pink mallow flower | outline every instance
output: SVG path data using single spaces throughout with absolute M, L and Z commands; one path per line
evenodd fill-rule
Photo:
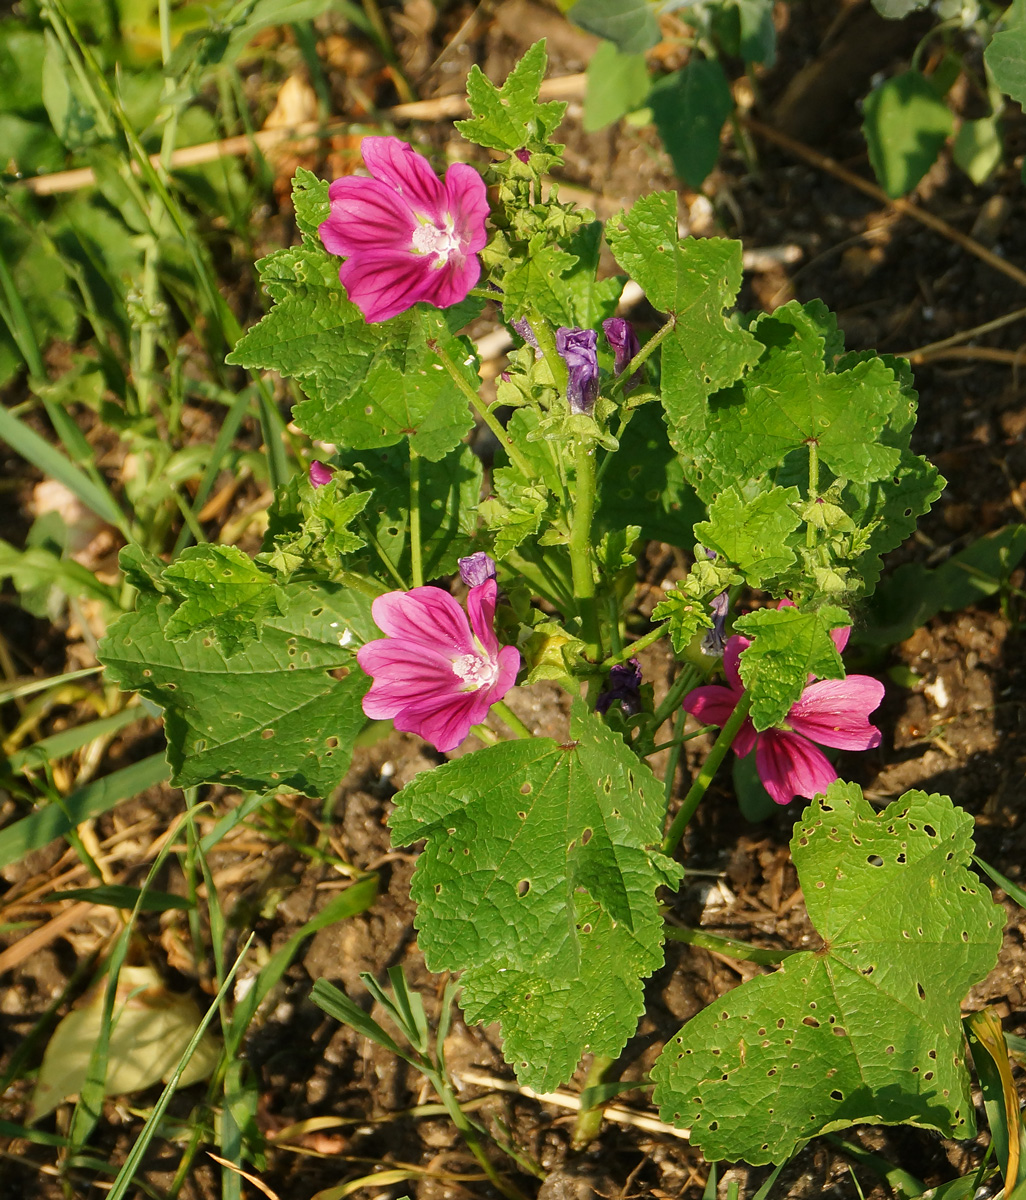
M 442 753 L 455 749 L 467 736 L 472 726 L 483 721 L 489 710 L 513 686 L 521 659 L 516 647 L 499 645 L 493 629 L 497 590 L 494 578 L 470 589 L 467 599 L 469 617 L 449 593 L 434 587 L 418 587 L 407 592 L 393 591 L 375 599 L 371 608 L 374 621 L 387 636 L 367 643 L 356 652 L 359 665 L 374 681 L 363 700 L 363 711 L 372 719 L 393 719 L 396 729 L 420 735 Z
M 410 146 L 393 137 L 365 137 L 361 144 L 362 157 L 373 178 L 350 176 L 335 180 L 329 188 L 330 216 L 319 226 L 320 239 L 329 252 L 346 258 L 338 273 L 349 297 L 369 322 L 383 322 L 422 300 L 443 308 L 463 300 L 479 279 L 480 265 L 477 255 L 486 242 L 485 220 L 489 212 L 484 182 L 472 166 L 456 163 L 449 167 L 443 184 L 425 159 Z
M 849 750 L 866 750 L 880 745 L 881 732 L 867 720 L 883 699 L 884 689 L 880 681 L 864 675 L 851 675 L 842 680 L 824 680 L 809 683 L 780 726 L 757 732 L 750 718 L 746 718 L 731 747 L 742 758 L 755 748 L 757 773 L 770 796 L 777 804 L 787 804 L 796 796 L 811 798 L 823 792 L 839 777 L 830 762 L 814 743 Z M 728 639 L 724 653 L 724 667 L 727 684 L 697 687 L 684 698 L 683 708 L 705 724 L 724 726 L 744 692 L 738 669 L 739 655 L 751 644 L 748 638 L 735 634 Z M 847 645 L 850 627 L 830 632 L 839 652 Z

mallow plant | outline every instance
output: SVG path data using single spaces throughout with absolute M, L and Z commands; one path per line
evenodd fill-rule
M 846 353 L 834 316 L 818 301 L 749 314 L 734 311 L 742 264 L 737 241 L 679 239 L 674 194 L 647 195 L 603 225 L 543 181 L 562 158 L 553 137 L 565 105 L 537 100 L 546 59 L 538 43 L 499 89 L 474 68 L 462 136 L 485 152 L 439 175 L 425 154 L 391 136 L 363 140 L 367 173 L 328 183 L 300 170 L 293 194 L 301 240 L 257 264 L 271 309 L 235 346 L 229 362 L 293 378 L 304 395 L 292 414 L 298 428 L 328 448 L 276 495 L 263 548 L 253 559 L 231 545 L 194 545 L 169 564 L 130 547 L 121 559 L 138 604 L 112 627 L 100 650 L 110 677 L 162 707 L 175 782 L 331 797 L 368 722 L 388 722 L 434 746 L 440 761 L 397 793 L 390 821 L 395 846 L 422 845 L 413 884 L 420 947 L 431 970 L 458 972 L 466 1020 L 500 1023 L 506 1057 L 522 1082 L 544 1091 L 566 1082 L 589 1054 L 594 1078 L 610 1075 L 643 1010 L 645 980 L 663 964 L 667 912 L 685 872 L 677 854 L 687 825 L 728 753 L 754 769 L 773 802 L 804 801 L 791 849 L 817 940 L 692 1018 L 654 1063 L 655 1099 L 664 1118 L 687 1128 L 708 1157 L 779 1163 L 812 1135 L 862 1121 L 907 1122 L 963 1137 L 975 1128 L 959 1002 L 995 962 L 1003 924 L 987 890 L 970 871 L 972 820 L 945 797 L 912 791 L 879 811 L 837 773 L 831 753 L 878 746 L 879 681 L 844 671 L 847 634 L 880 577 L 882 556 L 906 538 L 943 487 L 934 467 L 909 449 L 917 403 L 907 362 L 869 352 Z M 681 547 L 693 564 L 642 625 L 631 607 L 637 559 L 649 539 Z M 475 347 L 462 331 L 490 304 L 516 337 L 494 400 L 483 399 Z M 536 732 L 517 716 L 517 690 L 552 680 L 570 695 L 567 726 Z M 661 321 L 647 340 L 616 309 L 627 277 L 638 282 Z M 655 694 L 638 655 L 660 642 L 673 672 L 667 692 Z M 712 746 L 693 780 L 677 788 L 683 741 L 702 734 Z M 467 442 L 477 424 L 492 432 L 487 467 Z M 623 274 L 599 275 L 603 241 Z

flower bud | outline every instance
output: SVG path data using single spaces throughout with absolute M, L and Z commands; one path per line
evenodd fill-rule
M 598 395 L 599 385 L 599 371 L 596 347 L 598 334 L 593 330 L 561 327 L 556 331 L 556 349 L 567 364 L 568 372 L 567 397 L 572 413 L 590 415 Z
M 318 460 L 314 460 L 310 463 L 309 472 L 309 479 L 311 484 L 314 488 L 318 488 L 331 482 L 334 477 L 334 472 L 327 466 Z
M 476 587 L 497 576 L 496 562 L 485 552 L 479 551 L 458 560 L 458 565 L 460 577 L 463 583 L 469 587 Z
M 603 320 L 603 329 L 608 343 L 614 354 L 614 373 L 618 378 L 640 350 L 640 343 L 631 323 L 624 318 L 614 317 Z M 623 385 L 625 394 L 639 383 L 641 375 L 640 369 Z

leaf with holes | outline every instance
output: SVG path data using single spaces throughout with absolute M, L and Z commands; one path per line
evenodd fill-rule
M 264 618 L 261 639 L 228 655 L 208 637 L 174 641 L 166 631 L 178 605 L 172 597 L 143 591 L 137 612 L 125 614 L 109 629 L 97 652 L 110 677 L 123 688 L 135 690 L 163 708 L 169 760 L 177 787 L 219 782 L 245 789 L 289 788 L 313 796 L 327 796 L 346 771 L 355 737 L 366 722 L 360 702 L 370 682 L 355 664 L 355 651 L 362 642 L 380 636 L 370 617 L 370 600 L 329 583 L 291 583 L 279 588 L 282 613 Z
M 506 1055 L 525 1084 L 547 1090 L 569 1079 L 584 1052 L 616 1056 L 629 1038 L 643 1009 L 642 981 L 663 963 L 662 924 L 655 893 L 659 885 L 679 883 L 681 868 L 650 846 L 659 841 L 663 818 L 663 790 L 650 771 L 601 720 L 575 700 L 567 744 L 544 738 L 504 742 L 421 774 L 398 795 L 391 823 L 396 845 L 427 839 L 411 887 L 418 906 L 419 943 L 431 970 L 462 970 L 462 1002 L 468 1021 L 501 1021 Z
M 824 944 L 816 951 L 795 953 L 773 974 L 750 980 L 691 1020 L 667 1046 L 652 1071 L 662 1118 L 691 1128 L 691 1139 L 709 1159 L 742 1159 L 754 1164 L 782 1162 L 810 1137 L 861 1122 L 919 1125 L 959 1139 L 974 1135 L 975 1124 L 959 1009 L 962 998 L 996 963 L 1004 916 L 967 866 L 973 851 L 973 819 L 943 796 L 911 791 L 877 815 L 854 784 L 837 783 L 805 810 L 791 843 L 792 854 L 810 917 Z
M 281 614 L 281 596 L 273 577 L 236 547 L 207 544 L 188 548 L 164 573 L 163 579 L 179 596 L 181 601 L 165 625 L 165 634 L 173 641 L 185 640 L 200 632 L 210 633 L 226 656 L 234 654 L 248 641 L 259 640 L 265 619 Z
M 771 580 L 795 561 L 795 554 L 787 539 L 803 523 L 793 508 L 799 498 L 798 488 L 774 488 L 753 498 L 745 497 L 738 488 L 733 487 L 720 494 L 709 508 L 709 520 L 696 526 L 695 533 L 705 547 L 722 555 L 743 573 L 747 582 L 754 587 L 767 587 Z

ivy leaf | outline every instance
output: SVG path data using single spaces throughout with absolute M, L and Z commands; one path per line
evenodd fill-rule
M 692 188 L 699 188 L 715 165 L 719 155 L 720 133 L 734 106 L 730 85 L 720 63 L 694 54 L 684 67 L 660 79 L 652 88 L 649 101 L 657 130 L 672 161 L 676 174 Z
M 674 193 L 649 194 L 607 223 L 606 237 L 617 261 L 642 287 L 653 305 L 677 318 L 673 336 L 662 346 L 663 400 L 672 443 L 681 451 L 694 439 L 693 421 L 699 430 L 705 427 L 704 403 L 711 394 L 734 383 L 764 352 L 755 337 L 725 316 L 725 309 L 734 303 L 742 277 L 741 243 L 724 239 L 679 239 L 677 233 L 677 199 Z
M 1006 29 L 994 35 L 984 54 L 984 60 L 997 85 L 1003 92 L 1022 105 L 1026 105 L 1026 27 L 1019 18 L 1013 28 Z M 1010 15 L 1014 9 L 1014 5 L 1005 12 Z
M 226 361 L 241 366 L 276 370 L 284 376 L 297 378 L 309 399 L 295 406 L 294 419 L 310 437 L 359 449 L 391 445 L 408 436 L 417 452 L 435 461 L 457 446 L 473 424 L 466 401 L 432 348 L 437 345 L 448 355 L 471 386 L 477 387 L 474 356 L 449 330 L 443 312 L 422 303 L 385 322 L 368 325 L 357 308 L 347 298 L 337 275 L 337 262 L 317 245 L 308 244 L 278 251 L 258 263 L 262 281 L 275 303 L 269 313 L 242 337 Z
M 659 841 L 663 819 L 662 790 L 648 768 L 577 699 L 571 711 L 570 740 L 562 745 L 548 738 L 504 742 L 421 774 L 396 797 L 397 807 L 390 820 L 396 845 L 427 839 L 414 876 L 411 893 L 418 902 L 418 940 L 431 970 L 462 970 L 462 1002 L 468 1021 L 502 1021 L 506 1054 L 524 1083 L 547 1090 L 570 1078 L 583 1052 L 617 1055 L 633 1032 L 643 1007 L 642 981 L 663 962 L 661 920 L 655 894 L 659 885 L 678 883 L 682 870 L 671 860 L 648 847 Z
M 738 488 L 732 487 L 718 496 L 709 509 L 709 520 L 696 526 L 695 533 L 704 546 L 722 555 L 741 571 L 750 586 L 759 587 L 788 568 L 795 560 L 795 553 L 787 543 L 788 536 L 803 523 L 792 507 L 799 499 L 798 488 L 774 488 L 749 500 L 744 497 Z
M 196 633 L 206 631 L 212 635 L 225 655 L 233 655 L 247 642 L 260 639 L 263 624 L 267 619 L 281 614 L 281 593 L 272 576 L 264 571 L 248 556 L 233 546 L 202 545 L 187 548 L 175 562 L 165 569 L 163 579 L 183 600 L 172 613 L 165 628 L 167 638 L 176 642 L 191 638 Z
M 468 101 L 473 118 L 454 122 L 455 126 L 468 141 L 495 150 L 510 152 L 523 148 L 540 150 L 546 147 L 550 136 L 560 123 L 566 108 L 566 101 L 538 102 L 539 89 L 545 74 L 547 59 L 544 39 L 531 46 L 514 68 L 501 88 L 495 86 L 475 63 L 467 79 Z
M 231 655 L 222 651 L 209 637 L 173 642 L 166 631 L 179 605 L 153 591 L 140 594 L 138 611 L 121 616 L 101 643 L 97 654 L 112 679 L 124 689 L 135 690 L 163 708 L 174 785 L 185 788 L 203 783 L 226 783 L 241 789 L 289 788 L 312 796 L 327 796 L 346 772 L 355 737 L 366 722 L 360 702 L 370 683 L 355 663 L 355 649 L 364 641 L 380 636 L 370 617 L 370 600 L 328 583 L 290 583 L 280 589 L 281 613 L 264 619 L 260 640 Z
M 460 446 L 436 462 L 421 462 L 419 493 L 422 568 L 425 581 L 456 572 L 458 559 L 472 553 L 482 478 L 481 461 L 468 446 Z M 337 459 L 352 476 L 351 486 L 363 489 L 373 497 L 364 514 L 377 553 L 366 552 L 349 563 L 350 568 L 372 574 L 393 588 L 397 582 L 396 576 L 409 581 L 412 571 L 409 522 L 410 490 L 409 447 L 404 443 L 381 451 L 342 452 Z M 393 569 L 383 568 L 382 557 L 387 559 Z
M 915 1124 L 954 1138 L 972 1137 L 975 1126 L 959 1009 L 964 994 L 995 965 L 1005 918 L 978 879 L 966 869 L 973 851 L 973 819 L 943 796 L 911 791 L 877 815 L 855 785 L 838 782 L 805 810 L 790 847 L 811 920 L 824 942 L 821 949 L 793 954 L 777 972 L 748 981 L 692 1019 L 666 1047 L 652 1070 L 662 1119 L 691 1127 L 691 1139 L 710 1160 L 742 1159 L 753 1164 L 784 1162 L 812 1136 L 860 1123 Z
M 830 630 L 850 626 L 850 618 L 844 610 L 835 606 L 826 605 L 815 612 L 803 612 L 797 608 L 763 609 L 746 615 L 735 622 L 735 630 L 754 640 L 741 656 L 739 666 L 742 682 L 752 694 L 751 718 L 756 729 L 761 731 L 780 724 L 806 687 L 810 674 L 822 679 L 845 677 L 840 655 L 830 635 Z
M 648 0 L 579 0 L 567 13 L 567 18 L 582 28 L 611 42 L 624 54 L 641 53 L 656 45 L 661 40 L 654 7 Z
M 889 197 L 899 198 L 916 186 L 937 159 L 941 149 L 953 130 L 953 114 L 926 77 L 919 71 L 909 70 L 888 79 L 866 97 L 863 107 L 863 132 L 867 142 L 870 160 L 879 183 Z

